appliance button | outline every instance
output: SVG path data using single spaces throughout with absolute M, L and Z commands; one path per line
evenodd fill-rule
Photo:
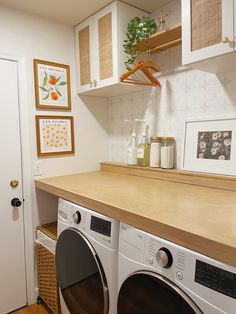
M 179 270 L 176 274 L 176 276 L 178 280 L 182 280 L 183 279 L 183 275 Z
M 79 211 L 78 211 L 74 212 L 74 213 L 72 217 L 73 222 L 77 224 L 79 224 L 81 221 L 81 215 Z
M 156 254 L 156 259 L 158 264 L 162 267 L 166 268 L 170 268 L 173 262 L 173 258 L 171 253 L 168 249 L 163 247 L 164 248 L 160 248 L 158 252 Z
M 151 256 L 149 256 L 148 261 L 148 262 L 151 266 L 153 263 L 153 257 Z

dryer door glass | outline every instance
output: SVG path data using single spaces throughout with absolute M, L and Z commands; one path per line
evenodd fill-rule
M 130 313 L 141 314 L 145 313 L 152 314 L 171 314 L 175 313 L 182 314 L 200 314 L 202 313 L 191 299 L 181 290 L 175 285 L 165 278 L 154 273 L 148 272 L 137 272 L 126 279 L 119 292 L 118 301 L 118 314 Z
M 106 278 L 100 261 L 94 249 L 86 237 L 78 230 L 70 228 L 61 233 L 58 239 L 56 249 L 56 269 L 59 286 L 65 303 L 68 309 L 71 314 L 104 314 L 108 313 L 108 292 Z

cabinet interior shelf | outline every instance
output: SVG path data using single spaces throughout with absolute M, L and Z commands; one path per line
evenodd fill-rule
M 137 49 L 137 53 L 140 54 L 150 51 L 150 54 L 155 54 L 163 51 L 170 48 L 181 44 L 182 40 L 182 29 L 181 25 L 176 25 L 176 26 L 166 31 L 158 32 L 150 36 L 147 42 L 143 41 L 139 42 L 136 47 Z

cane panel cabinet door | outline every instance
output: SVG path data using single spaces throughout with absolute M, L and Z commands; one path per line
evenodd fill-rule
M 234 51 L 234 0 L 182 0 L 182 63 L 185 65 L 210 58 L 226 54 Z
M 92 76 L 93 68 L 94 64 L 92 63 L 94 51 L 92 48 L 92 42 L 91 38 L 93 37 L 93 20 L 94 19 L 90 18 L 76 28 L 76 41 L 80 44 L 76 46 L 77 64 L 76 69 L 78 81 L 79 90 L 82 92 L 87 90 L 92 87 L 93 82 L 92 81 Z
M 115 3 L 113 3 L 97 13 L 94 17 L 93 21 L 94 25 L 94 44 L 93 42 L 95 53 L 95 65 L 94 63 L 95 70 L 93 74 L 93 87 L 98 88 L 114 84 L 117 80 L 118 73 L 117 52 L 117 45 L 118 39 L 116 35 L 117 23 L 117 11 Z

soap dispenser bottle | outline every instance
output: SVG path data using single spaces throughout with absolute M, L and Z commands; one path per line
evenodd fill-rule
M 145 125 L 141 139 L 141 140 L 137 148 L 137 165 L 143 167 L 147 167 L 149 166 L 150 154 L 150 149 L 148 141 L 147 132 L 147 126 L 145 122 Z

